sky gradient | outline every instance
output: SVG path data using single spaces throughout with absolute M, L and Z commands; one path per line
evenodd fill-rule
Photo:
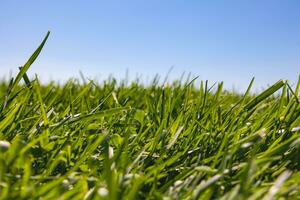
M 215 81 L 224 81 L 226 88 L 235 88 L 239 90 L 244 90 L 253 76 L 256 76 L 255 89 L 264 88 L 280 79 L 287 79 L 292 83 L 296 82 L 300 73 L 300 1 L 265 0 L 225 1 L 195 1 L 191 0 L 179 1 L 146 0 L 126 1 L 63 1 L 1 0 L 0 5 L 0 63 L 1 77 L 17 73 L 17 67 L 23 64 L 39 44 L 49 29 L 51 34 L 43 51 L 37 61 L 29 71 L 30 75 L 38 74 L 43 81 L 54 80 L 62 81 L 72 77 L 79 77 L 79 69 L 86 76 L 93 79 L 103 79 L 110 74 L 119 79 L 124 78 L 127 70 L 131 79 L 135 78 L 137 74 L 145 80 L 150 79 L 157 73 L 163 77 L 172 66 L 170 80 L 179 78 L 183 72 L 189 72 L 203 80 L 208 79 L 211 83 Z

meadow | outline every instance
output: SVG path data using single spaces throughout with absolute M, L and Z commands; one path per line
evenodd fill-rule
M 44 40 L 15 77 L 8 81 L 1 81 L 0 89 L 0 199 L 171 199 L 266 199 L 300 199 L 300 105 L 299 101 L 300 77 L 297 84 L 292 86 L 286 81 L 280 80 L 262 92 L 254 94 L 250 92 L 254 79 L 250 83 L 248 89 L 242 94 L 223 90 L 223 83 L 211 84 L 207 81 L 201 81 L 200 85 L 195 85 L 194 80 L 177 81 L 167 84 L 160 83 L 159 78 L 154 78 L 152 84 L 145 86 L 136 82 L 127 84 L 112 79 L 99 83 L 87 80 L 82 81 L 72 80 L 60 85 L 54 83 L 40 84 L 38 77 L 31 80 L 26 73 L 41 51 L 49 35 L 49 32 Z

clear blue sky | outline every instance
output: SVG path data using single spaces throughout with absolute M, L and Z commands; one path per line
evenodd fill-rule
M 212 81 L 224 81 L 227 88 L 234 86 L 238 89 L 244 89 L 249 82 L 252 76 L 256 77 L 256 88 L 263 88 L 281 78 L 295 82 L 300 74 L 300 1 L 282 0 L 245 0 L 201 1 L 185 0 L 177 1 L 173 0 L 99 1 L 63 1 L 1 0 L 0 5 L 0 62 L 1 76 L 8 76 L 9 72 L 17 73 L 17 67 L 23 64 L 41 41 L 47 31 L 51 31 L 50 37 L 40 57 L 30 70 L 31 75 L 38 74 L 42 80 L 64 80 L 70 77 L 79 77 L 79 69 L 90 78 L 104 78 L 111 74 L 119 78 L 125 77 L 127 68 L 132 79 L 138 73 L 145 79 L 158 73 L 164 76 L 171 66 L 175 66 L 171 74 L 171 79 L 178 78 L 185 71 Z

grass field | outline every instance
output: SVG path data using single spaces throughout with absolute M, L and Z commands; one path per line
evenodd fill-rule
M 286 82 L 281 80 L 259 94 L 249 93 L 253 80 L 243 95 L 222 90 L 222 84 L 210 85 L 207 81 L 196 87 L 193 80 L 161 86 L 155 78 L 150 86 L 143 86 L 134 82 L 128 85 L 111 80 L 100 84 L 89 81 L 82 83 L 70 81 L 60 86 L 53 83 L 41 86 L 37 78 L 29 81 L 26 72 L 42 50 L 49 34 L 28 61 L 20 70 L 16 77 L 9 82 L 2 82 L 0 86 L 0 199 L 187 199 L 295 199 L 300 199 L 300 105 L 299 101 L 300 78 L 297 84 L 292 87 Z

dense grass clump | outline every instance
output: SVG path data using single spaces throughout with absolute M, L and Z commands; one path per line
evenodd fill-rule
M 56 84 L 40 85 L 38 79 L 31 80 L 27 77 L 26 72 L 40 52 L 48 36 L 13 80 L 0 83 L 0 199 L 227 199 L 276 199 L 280 197 L 295 199 L 300 197 L 300 101 L 299 96 L 300 80 L 294 89 L 287 82 L 279 81 L 260 94 L 249 95 L 252 82 L 244 95 L 223 91 L 221 83 L 213 87 L 209 86 L 208 82 L 202 82 L 198 88 L 192 81 L 180 82 L 162 86 L 155 79 L 150 86 L 144 86 L 134 83 L 127 85 L 112 80 L 99 84 L 89 82 L 81 84 L 76 81 L 72 81 L 60 86 Z M 24 84 L 19 84 L 23 78 Z

